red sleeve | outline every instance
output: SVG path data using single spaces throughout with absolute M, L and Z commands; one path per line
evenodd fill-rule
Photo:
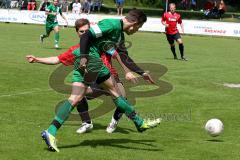
M 101 56 L 102 61 L 106 67 L 110 70 L 111 75 L 113 75 L 115 77 L 119 76 L 118 75 L 117 71 L 116 70 L 112 65 L 111 58 L 113 57 L 104 53 L 102 53 Z
M 166 21 L 165 12 L 162 16 L 161 22 L 162 20 L 162 22 Z
M 182 20 L 180 15 L 179 14 L 178 23 L 178 24 L 182 24 Z
M 74 63 L 75 57 L 73 53 L 72 55 L 72 51 L 74 51 L 70 48 L 69 50 L 59 55 L 58 58 L 61 63 L 67 66 L 75 64 Z

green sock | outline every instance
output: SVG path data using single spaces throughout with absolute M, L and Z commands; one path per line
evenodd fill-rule
M 55 125 L 51 124 L 47 130 L 49 133 L 55 137 L 58 129 L 57 128 Z
M 54 119 L 51 125 L 49 126 L 48 131 L 51 135 L 56 136 L 57 131 L 65 121 L 66 121 L 69 116 L 71 112 L 74 108 L 68 100 L 67 100 L 63 103 L 62 103 L 58 109 Z
M 44 38 L 48 37 L 49 35 L 48 34 L 44 34 L 43 37 Z
M 58 31 L 57 34 L 56 32 L 54 36 L 55 44 L 58 44 L 59 40 L 59 36 L 60 38 L 59 33 Z
M 121 110 L 122 110 L 123 113 L 124 111 L 128 118 L 129 117 L 132 121 L 133 119 L 133 121 L 136 126 L 136 127 L 140 127 L 143 123 L 143 119 L 139 116 L 136 113 L 133 107 L 133 105 L 132 107 L 124 97 L 120 96 L 121 97 L 117 97 L 114 101 L 115 105 Z

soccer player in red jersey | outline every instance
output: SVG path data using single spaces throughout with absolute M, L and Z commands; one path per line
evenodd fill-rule
M 165 27 L 166 32 L 166 36 L 171 48 L 172 54 L 173 52 L 174 59 L 178 59 L 176 54 L 174 41 L 178 41 L 177 42 L 179 45 L 179 49 L 181 56 L 181 60 L 187 60 L 184 56 L 184 47 L 183 42 L 180 35 L 178 30 L 177 28 L 177 24 L 180 24 L 182 31 L 184 34 L 184 30 L 182 20 L 180 14 L 179 14 L 175 12 L 176 8 L 176 6 L 174 3 L 170 3 L 169 6 L 170 11 L 163 14 L 161 22 Z

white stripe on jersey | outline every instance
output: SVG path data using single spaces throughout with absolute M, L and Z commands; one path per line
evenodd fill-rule
M 102 32 L 98 25 L 92 25 L 91 27 L 94 32 L 96 36 L 96 38 L 98 38 L 102 36 Z

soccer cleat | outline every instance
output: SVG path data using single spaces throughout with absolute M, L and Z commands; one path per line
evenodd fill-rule
M 184 57 L 181 57 L 181 60 L 186 61 L 188 61 L 188 59 Z
M 83 122 L 81 126 L 76 132 L 80 134 L 88 132 L 92 130 L 93 128 L 93 126 L 92 121 L 90 124 L 85 122 L 84 123 Z
M 118 124 L 118 120 L 117 122 L 112 116 L 112 119 L 107 128 L 106 129 L 107 134 L 108 133 L 113 133 L 116 129 Z
M 44 39 L 42 34 L 41 36 L 40 34 L 40 42 L 43 43 L 43 39 Z
M 57 50 L 59 48 L 58 44 L 55 44 L 54 46 Z
M 154 120 L 144 120 L 143 124 L 139 127 L 137 127 L 138 132 L 142 132 L 148 129 L 156 127 L 159 123 L 160 125 L 160 122 L 163 120 L 160 118 L 158 118 Z
M 56 143 L 56 138 L 50 134 L 47 130 L 44 130 L 41 134 L 41 135 L 43 139 L 47 145 L 49 150 L 54 151 L 59 152 L 59 148 L 58 150 Z

